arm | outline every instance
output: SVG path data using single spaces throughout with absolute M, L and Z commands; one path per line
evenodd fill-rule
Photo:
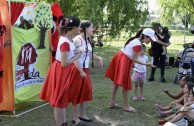
M 177 100 L 170 103 L 169 105 L 171 106 L 176 103 L 182 103 L 180 102 L 184 101 L 184 99 L 185 95 L 182 96 L 182 97 Z
M 76 66 L 80 73 L 80 76 L 84 78 L 88 77 L 86 75 L 86 74 L 81 67 L 79 61 L 77 59 L 75 62 L 75 66 Z
M 156 42 L 161 45 L 167 47 L 171 44 L 167 43 L 165 43 L 159 40 L 157 36 L 155 34 L 155 38 L 158 40 L 154 42 Z
M 138 60 L 138 57 L 139 53 L 138 53 L 134 51 L 133 50 L 133 54 L 134 54 L 132 59 L 133 61 L 134 62 L 139 64 L 148 66 L 152 67 L 156 67 L 154 65 L 148 62 L 149 63 L 144 63 Z
M 82 54 L 82 52 L 77 53 L 73 58 L 69 59 L 67 59 L 68 53 L 68 51 L 64 51 L 62 52 L 61 53 L 61 63 L 62 67 L 67 66 L 71 64 L 79 58 Z
M 98 61 L 98 68 L 101 69 L 102 69 L 103 65 L 103 63 L 102 58 L 98 56 L 95 54 L 93 54 L 93 56 L 94 60 Z
M 170 97 L 174 99 L 177 99 L 184 95 L 184 93 L 180 91 L 175 95 L 172 95 L 171 92 L 170 94 L 168 90 L 164 90 L 165 93 Z

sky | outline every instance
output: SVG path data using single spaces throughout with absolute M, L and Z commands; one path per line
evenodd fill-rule
M 150 12 L 154 11 L 158 9 L 157 2 L 157 0 L 147 0 L 148 2 L 149 8 L 149 12 Z

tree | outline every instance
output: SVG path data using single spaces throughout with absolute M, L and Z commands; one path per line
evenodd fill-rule
M 40 31 L 41 35 L 40 33 L 40 44 L 38 48 L 39 49 L 45 48 L 45 45 L 44 44 L 46 31 L 52 28 L 53 27 L 52 20 L 52 12 L 50 8 L 50 5 L 46 3 L 39 3 L 37 7 L 35 9 L 33 23 L 34 23 L 34 27 L 39 31 Z
M 192 0 L 172 0 L 174 1 L 170 0 L 159 0 L 160 9 L 161 21 L 162 19 L 163 23 L 172 24 L 176 22 L 180 22 L 184 24 L 186 27 L 188 23 L 193 24 L 194 18 L 193 19 L 194 9 L 194 1 Z M 186 21 L 186 25 L 185 23 Z
M 110 35 L 114 36 L 118 34 L 124 29 L 128 31 L 132 32 L 138 29 L 139 29 L 140 25 L 144 24 L 148 14 L 148 8 L 147 1 L 145 0 L 58 0 L 58 2 L 65 15 L 65 17 L 69 17 L 76 16 L 82 19 L 87 19 L 92 21 L 95 27 L 99 28 L 97 29 L 103 32 L 103 30 L 108 29 Z M 45 1 L 51 3 L 55 2 L 55 0 L 39 0 L 41 1 Z

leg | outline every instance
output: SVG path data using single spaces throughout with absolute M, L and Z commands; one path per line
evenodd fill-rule
M 83 118 L 88 118 L 84 115 L 86 114 L 87 102 L 88 101 L 85 101 L 81 103 L 80 106 L 80 117 Z
M 111 94 L 111 98 L 109 104 L 111 105 L 115 105 L 115 98 L 118 87 L 118 86 L 114 84 L 112 85 Z
M 61 126 L 61 124 L 66 122 L 65 109 L 60 108 L 58 107 L 54 107 L 54 114 L 56 125 L 57 126 Z
M 137 110 L 129 106 L 128 101 L 128 91 L 127 91 L 123 89 L 123 95 L 124 101 L 123 110 L 127 112 L 137 112 Z
M 134 89 L 134 95 L 132 99 L 134 101 L 138 100 L 137 99 L 136 95 L 137 97 L 137 92 L 138 82 L 134 82 L 134 86 L 135 84 Z
M 165 78 L 164 77 L 165 67 L 165 63 L 166 55 L 160 55 L 160 62 L 161 66 L 160 64 L 161 74 L 161 82 L 166 82 Z
M 144 82 L 140 82 L 140 97 L 144 96 L 143 95 L 143 86 Z
M 153 58 L 153 65 L 158 66 L 159 60 L 159 55 L 154 53 Z M 152 68 L 151 71 L 151 75 L 149 79 L 147 80 L 150 81 L 154 81 L 154 76 L 156 68 Z
M 129 108 L 128 101 L 128 91 L 125 91 L 123 88 L 123 92 L 124 104 L 124 108 Z
M 172 123 L 174 123 L 180 120 L 184 117 L 187 112 L 183 112 L 179 113 L 177 116 L 176 114 L 174 118 L 169 121 Z
M 74 123 L 78 123 L 80 121 L 78 115 L 78 105 L 72 105 L 73 112 L 72 116 L 73 114 L 73 120 L 76 122 Z
M 134 92 L 134 96 L 137 96 L 137 92 L 138 82 L 135 82 Z
M 79 119 L 83 121 L 90 122 L 94 121 L 86 116 L 86 115 L 87 101 L 85 101 L 81 103 L 80 106 L 80 115 Z

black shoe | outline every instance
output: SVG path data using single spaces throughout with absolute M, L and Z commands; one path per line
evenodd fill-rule
M 82 121 L 89 122 L 93 122 L 93 119 L 87 118 L 89 119 L 87 119 L 80 117 L 78 118 Z
M 73 126 L 88 126 L 85 122 L 81 121 L 77 122 L 74 120 L 72 120 L 72 122 Z
M 165 78 L 163 77 L 161 77 L 161 82 L 166 82 Z
M 148 80 L 149 82 L 154 81 L 154 77 L 151 76 Z

